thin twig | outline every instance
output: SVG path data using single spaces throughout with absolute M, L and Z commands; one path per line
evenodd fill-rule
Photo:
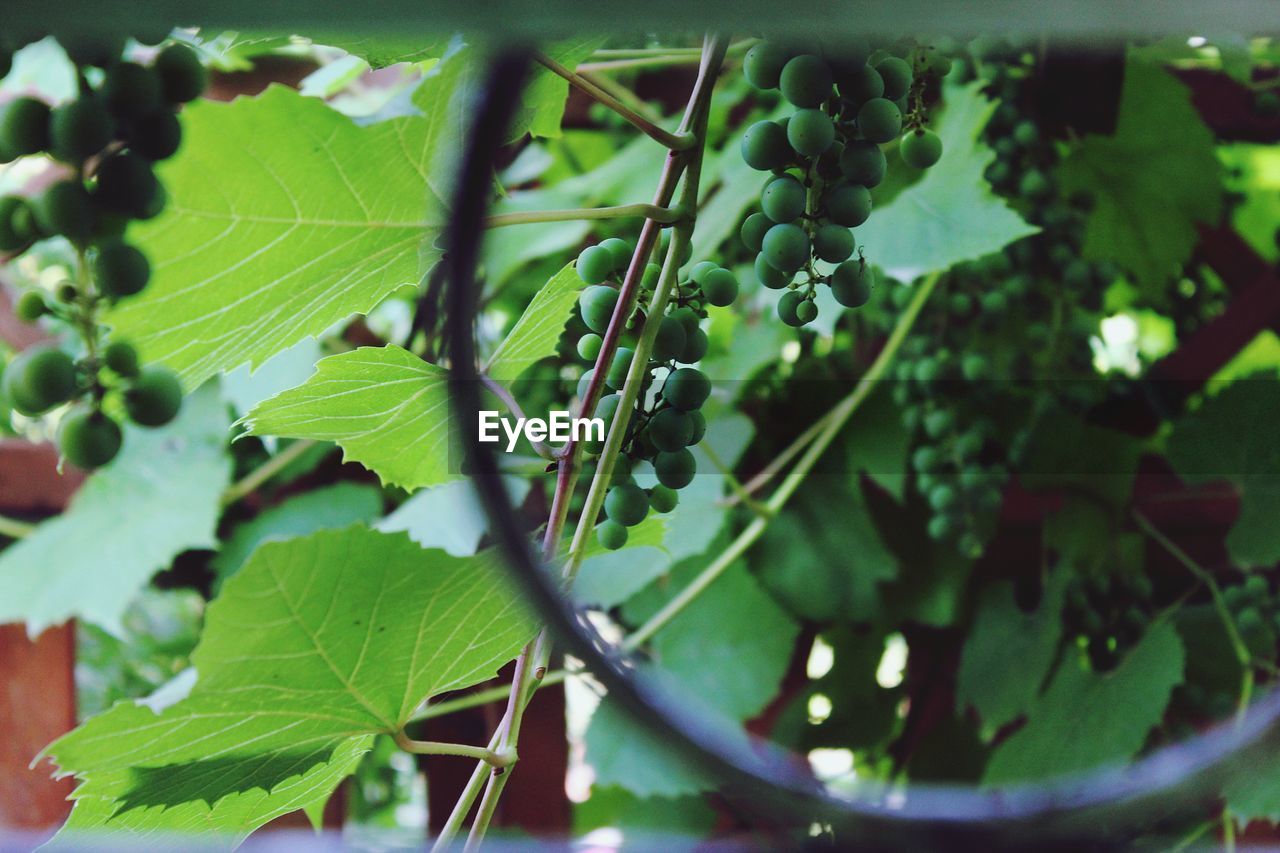
M 31 534 L 36 528 L 35 524 L 23 521 L 6 516 L 0 515 L 0 536 L 7 537 L 13 539 L 21 539 Z
M 444 755 L 464 757 L 476 759 L 496 768 L 506 768 L 515 762 L 516 756 L 513 751 L 499 751 L 492 749 L 461 744 L 431 741 L 420 741 L 409 738 L 402 729 L 394 734 L 394 740 L 401 749 L 412 754 L 425 755 Z
M 522 421 L 528 420 L 522 408 L 511 392 L 491 377 L 483 375 L 481 379 L 482 384 L 492 393 L 514 414 Z M 535 452 L 540 456 L 546 459 L 553 459 L 556 455 L 555 451 L 543 442 L 530 439 L 530 443 Z
M 226 506 L 232 504 L 251 493 L 313 447 L 318 442 L 308 439 L 302 439 L 295 442 L 268 459 L 268 460 L 228 487 L 221 496 L 221 505 Z

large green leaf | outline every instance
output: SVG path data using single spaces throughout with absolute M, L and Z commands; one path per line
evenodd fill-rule
M 88 479 L 65 513 L 41 524 L 31 535 L 0 552 L 0 622 L 25 622 L 33 635 L 54 624 L 76 617 L 120 634 L 124 609 L 153 574 L 168 567 L 175 556 L 188 549 L 214 547 L 221 495 L 230 479 L 230 463 L 226 455 L 227 419 L 215 389 L 209 388 L 188 397 L 176 422 L 157 431 L 127 426 L 124 448 L 117 460 Z
M 442 115 L 411 116 L 362 128 L 320 101 L 274 85 L 258 96 L 225 103 L 199 101 L 184 110 L 184 145 L 179 155 L 159 169 L 171 197 L 166 211 L 154 221 L 136 224 L 131 234 L 153 260 L 154 278 L 144 294 L 124 302 L 109 314 L 108 321 L 152 358 L 178 370 L 188 387 L 246 362 L 256 365 L 305 337 L 315 336 L 354 313 L 366 313 L 396 288 L 420 280 L 419 248 L 427 265 L 439 255 L 430 242 L 444 219 L 445 179 L 434 177 L 433 159 L 442 138 Z M 442 102 L 451 94 L 444 79 L 428 89 Z
M 857 230 L 858 244 L 865 246 L 868 260 L 904 281 L 997 251 L 1009 243 L 1038 231 L 992 193 L 983 173 L 996 154 L 978 139 L 996 104 L 983 97 L 981 80 L 964 85 L 948 85 L 944 91 L 945 107 L 935 128 L 943 142 L 943 157 L 920 180 L 905 189 Z M 893 168 L 905 168 L 901 162 L 894 162 Z
M 1086 224 L 1084 252 L 1087 257 L 1112 260 L 1128 270 L 1150 294 L 1162 296 L 1161 287 L 1190 256 L 1198 241 L 1196 223 L 1215 223 L 1222 209 L 1222 169 L 1214 148 L 1214 138 L 1191 103 L 1189 89 L 1160 66 L 1131 56 L 1126 64 L 1119 116 L 1113 137 L 1089 135 L 1059 167 L 1063 193 L 1086 192 L 1096 200 Z
M 278 813 L 304 807 L 327 795 L 368 747 L 372 734 L 397 732 L 426 698 L 486 681 L 530 639 L 534 626 L 488 555 L 462 559 L 422 549 L 403 534 L 384 534 L 359 526 L 261 546 L 210 607 L 204 637 L 192 657 L 199 679 L 186 697 L 158 710 L 143 704 L 121 703 L 54 743 L 47 751 L 63 773 L 78 776 L 77 806 L 64 832 L 120 828 L 142 833 L 201 828 L 238 839 Z
M 379 475 L 383 482 L 411 489 L 441 484 L 460 475 L 450 464 L 447 371 L 399 347 L 392 345 L 381 347 L 364 347 L 320 360 L 313 375 L 303 384 L 259 404 L 241 421 L 251 434 L 333 441 L 344 449 L 344 458 L 357 462 Z
M 486 371 L 489 377 L 498 382 L 509 382 L 516 379 L 529 367 L 538 361 L 553 354 L 583 285 L 571 262 L 563 268 L 540 289 L 515 325 L 490 358 Z
M 1063 661 L 1050 686 L 1029 711 L 1027 724 L 999 745 L 987 767 L 984 783 L 996 785 L 1082 771 L 1107 763 L 1126 761 L 1140 750 L 1150 730 L 1161 720 L 1173 688 L 1183 680 L 1184 650 L 1175 628 L 1167 621 L 1152 626 L 1116 669 L 1100 674 L 1085 669 L 1074 655 Z

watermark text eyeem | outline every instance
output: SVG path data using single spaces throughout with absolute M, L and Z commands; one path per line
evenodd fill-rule
M 478 414 L 478 441 L 484 443 L 499 443 L 502 439 L 499 430 L 506 436 L 506 453 L 513 452 L 521 435 L 531 442 L 549 441 L 560 443 L 570 441 L 603 441 L 605 437 L 605 426 L 603 418 L 587 418 L 573 417 L 567 411 L 551 411 L 546 418 L 503 418 L 499 411 L 481 410 Z

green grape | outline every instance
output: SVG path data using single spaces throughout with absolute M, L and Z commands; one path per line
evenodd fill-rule
M 912 455 L 912 466 L 917 472 L 926 473 L 937 473 L 943 465 L 945 460 L 937 448 L 926 445 L 916 449 Z
M 693 433 L 687 445 L 691 446 L 698 444 L 706 434 L 707 425 L 705 415 L 699 410 L 688 413 L 693 423 Z
M 675 490 L 663 485 L 658 484 L 648 490 L 649 503 L 653 510 L 661 514 L 669 513 L 678 506 L 678 494 Z
M 40 346 L 23 351 L 11 361 L 5 372 L 6 385 L 13 408 L 25 415 L 36 416 L 43 414 L 54 407 L 71 399 L 77 391 L 75 365 L 70 356 L 58 349 L 46 346 Z
M 1007 299 L 1004 294 L 998 291 L 992 291 L 983 294 L 980 298 L 981 307 L 984 314 L 989 317 L 997 317 L 1003 314 L 1007 308 Z
M 620 390 L 624 385 L 635 353 L 633 349 L 626 347 L 619 347 L 615 352 L 605 379 L 606 386 L 615 390 Z
M 126 377 L 133 377 L 138 375 L 140 363 L 137 352 L 130 344 L 124 341 L 113 341 L 107 345 L 103 352 L 103 363 L 118 375 Z
M 1266 599 L 1269 595 L 1269 586 L 1266 578 L 1260 575 L 1255 574 L 1249 576 L 1244 583 L 1244 588 L 1247 595 L 1256 601 L 1261 601 Z
M 883 81 L 884 88 L 883 97 L 889 100 L 897 100 L 905 96 L 909 92 L 913 79 L 913 75 L 910 65 L 902 59 L 897 57 L 888 57 L 875 66 Z
M 677 360 L 685 364 L 691 364 L 700 361 L 705 355 L 709 346 L 709 338 L 701 328 L 696 328 L 687 334 L 685 346 Z
M 1068 287 L 1079 290 L 1089 286 L 1092 277 L 1090 265 L 1084 260 L 1074 257 L 1067 265 L 1063 273 L 1063 283 Z
M 817 318 L 818 314 L 818 309 L 815 303 L 810 299 L 805 299 L 798 304 L 795 309 L 795 315 L 800 324 L 808 324 Z
M 886 143 L 896 138 L 901 133 L 901 111 L 893 101 L 882 98 L 873 98 L 862 105 L 857 114 L 857 127 L 865 138 L 875 143 Z
M 942 154 L 942 143 L 940 137 L 932 131 L 924 129 L 918 129 L 904 136 L 900 145 L 900 153 L 905 163 L 909 166 L 916 169 L 926 169 L 937 163 Z
M 647 263 L 642 278 L 641 284 L 643 289 L 652 291 L 656 286 L 661 274 L 661 267 L 653 263 Z
M 777 305 L 777 313 L 780 319 L 787 325 L 797 327 L 804 325 L 798 314 L 798 308 L 804 301 L 803 295 L 797 290 L 790 290 L 782 294 Z
M 790 59 L 784 66 L 779 77 L 779 87 L 785 99 L 797 107 L 806 108 L 818 107 L 830 96 L 834 80 L 829 65 L 819 57 L 809 54 L 803 54 Z
M 95 228 L 95 211 L 89 195 L 79 180 L 67 180 L 53 184 L 31 202 L 31 208 L 37 225 L 43 234 L 50 236 L 57 235 L 66 236 L 73 244 L 82 245 L 87 241 Z
M 621 404 L 622 399 L 620 394 L 604 394 L 597 403 L 592 416 L 601 420 L 605 427 L 604 436 L 598 439 L 590 438 L 583 443 L 584 449 L 588 454 L 597 455 L 603 452 L 605 442 L 609 430 Z M 580 399 L 585 398 L 586 385 L 580 379 L 578 395 Z M 590 377 L 585 374 L 583 378 L 589 382 Z M 586 372 L 592 374 L 594 370 Z
M 49 147 L 50 108 L 44 102 L 28 97 L 18 97 L 0 106 L 0 162 L 41 152 Z
M 976 559 L 982 556 L 984 549 L 982 542 L 978 535 L 971 531 L 965 531 L 958 537 L 956 546 L 959 553 L 962 555 L 972 559 Z
M 37 322 L 39 318 L 49 313 L 49 309 L 42 294 L 33 290 L 28 290 L 21 294 L 14 308 L 14 313 L 22 322 L 30 324 Z
M 1023 147 L 1030 147 L 1036 144 L 1039 139 L 1039 132 L 1034 122 L 1028 121 L 1022 121 L 1013 130 L 1012 137 L 1017 144 Z
M 979 430 L 970 430 L 959 437 L 956 442 L 956 452 L 963 459 L 973 459 L 980 454 L 985 443 L 984 434 Z M 963 484 L 968 485 L 964 482 L 966 472 L 961 475 Z M 981 477 L 981 469 L 979 469 Z
M 207 74 L 196 52 L 182 44 L 171 44 L 162 49 L 156 57 L 153 67 L 159 80 L 161 93 L 164 99 L 171 103 L 186 103 L 196 98 L 204 91 L 207 81 Z
M 611 237 L 600 242 L 598 246 L 608 252 L 614 271 L 623 272 L 629 267 L 634 248 L 627 240 L 617 237 Z
M 626 527 L 632 527 L 642 522 L 648 514 L 649 502 L 647 494 L 637 486 L 630 484 L 623 484 L 610 489 L 605 498 L 604 509 L 608 519 Z
M 744 134 L 741 141 L 741 151 L 744 161 L 753 168 L 759 171 L 772 171 L 784 167 L 791 161 L 793 153 L 788 140 L 786 130 L 776 122 L 764 120 L 751 125 Z
M 150 278 L 150 265 L 145 255 L 138 249 L 119 240 L 110 240 L 100 244 L 92 264 L 94 279 L 100 292 L 111 299 L 134 295 L 144 289 Z
M 580 338 L 577 344 L 577 351 L 580 357 L 589 362 L 594 362 L 599 353 L 603 343 L 603 339 L 600 335 L 593 333 L 587 333 Z
M 958 525 L 954 519 L 946 515 L 937 515 L 929 520 L 927 527 L 928 536 L 935 541 L 941 542 L 946 541 L 955 536 L 958 531 Z
M 835 130 L 834 125 L 826 113 L 819 109 L 801 109 L 791 116 L 787 130 L 787 137 L 790 144 L 797 153 L 807 157 L 818 157 L 830 148 L 835 139 Z
M 806 190 L 799 180 L 789 175 L 784 175 L 770 180 L 765 186 L 761 194 L 761 206 L 764 213 L 774 223 L 791 223 L 805 213 Z
M 649 420 L 646 429 L 652 443 L 660 451 L 672 452 L 690 445 L 694 430 L 694 422 L 691 414 L 671 407 L 658 412 Z
M 883 180 L 887 170 L 887 162 L 883 151 L 874 143 L 864 140 L 853 140 L 845 148 L 840 159 L 840 168 L 843 175 L 850 183 L 862 185 L 870 189 L 880 184 Z
M 854 250 L 854 235 L 850 229 L 836 224 L 825 224 L 820 227 L 814 235 L 813 244 L 814 254 L 822 260 L 832 263 L 840 263 L 850 258 Z
M 590 368 L 581 375 L 577 383 L 576 390 L 577 397 L 581 400 L 585 400 L 589 385 L 595 374 L 594 368 Z
M 949 410 L 944 409 L 933 411 L 926 415 L 923 422 L 926 434 L 932 439 L 940 439 L 951 431 L 955 424 L 954 414 Z
M 691 452 L 686 448 L 671 452 L 659 452 L 654 459 L 654 467 L 658 482 L 669 488 L 677 490 L 682 489 L 690 484 L 696 471 L 696 462 Z
M 763 253 L 756 257 L 754 264 L 755 274 L 763 286 L 770 289 L 782 289 L 791 283 L 794 274 L 779 271 L 769 263 Z
M 605 549 L 613 551 L 618 550 L 625 546 L 628 536 L 627 528 L 611 519 L 606 519 L 600 522 L 596 529 L 597 540 Z
M 744 56 L 742 68 L 747 81 L 757 89 L 768 90 L 776 88 L 779 84 L 781 71 L 789 58 L 789 53 L 781 46 L 773 42 L 762 41 L 753 46 Z
M 28 202 L 17 196 L 2 196 L 0 200 L 0 252 L 15 252 L 23 248 L 37 237 L 37 230 L 33 213 Z
M 129 120 L 138 119 L 155 112 L 163 106 L 160 77 L 153 70 L 131 62 L 118 62 L 107 70 L 101 89 L 107 107 L 113 115 Z
M 1024 174 L 1018 184 L 1018 194 L 1032 201 L 1042 200 L 1052 193 L 1052 185 L 1044 173 L 1036 169 L 1032 169 Z
M 176 374 L 164 368 L 152 365 L 143 368 L 137 378 L 130 383 L 124 394 L 125 409 L 131 420 L 142 426 L 157 427 L 166 424 L 176 416 L 182 401 L 182 389 Z
M 710 305 L 718 307 L 725 307 L 733 303 L 737 297 L 739 286 L 737 279 L 728 269 L 717 268 L 706 274 L 702 289 Z
M 148 161 L 140 156 L 125 152 L 108 158 L 98 168 L 94 198 L 103 209 L 137 218 L 150 218 L 155 212 L 153 206 L 160 194 L 160 186 Z
M 98 410 L 79 409 L 69 414 L 63 419 L 59 429 L 58 442 L 63 456 L 79 469 L 90 471 L 109 463 L 118 453 L 122 443 L 122 433 L 116 422 Z
M 700 371 L 694 368 L 686 367 L 675 370 L 666 378 L 661 391 L 661 398 L 676 409 L 687 412 L 700 409 L 710 395 L 711 387 L 709 379 Z
M 692 335 L 700 329 L 700 318 L 697 313 L 687 306 L 675 309 L 670 315 L 675 318 L 683 325 L 687 337 Z
M 689 273 L 689 279 L 700 286 L 704 284 L 705 278 L 708 274 L 715 270 L 721 268 L 714 261 L 704 260 L 695 265 Z
M 961 363 L 961 373 L 969 381 L 980 381 L 988 377 L 990 368 L 989 363 L 985 356 L 977 353 L 972 353 L 965 356 Z
M 753 213 L 744 220 L 740 233 L 743 244 L 752 252 L 757 252 L 761 250 L 764 236 L 774 223 L 767 218 L 763 213 Z
M 874 280 L 871 268 L 861 260 L 848 260 L 838 266 L 831 275 L 830 284 L 832 295 L 839 304 L 847 308 L 860 308 L 869 301 Z
M 855 105 L 860 105 L 870 100 L 882 97 L 884 92 L 884 81 L 876 68 L 865 65 L 842 77 L 838 84 L 843 98 Z
M 841 177 L 840 160 L 843 155 L 845 145 L 839 140 L 835 140 L 818 158 L 816 164 L 817 175 L 827 181 L 831 181 Z
M 68 163 L 77 164 L 103 150 L 111 141 L 113 134 L 113 124 L 109 113 L 99 97 L 87 93 L 74 101 L 58 107 L 50 113 L 50 151 L 58 159 Z
M 934 486 L 928 491 L 928 501 L 931 508 L 936 512 L 946 512 L 958 506 L 959 502 L 959 494 L 950 484 L 942 483 Z
M 153 162 L 167 159 L 175 154 L 181 145 L 182 135 L 181 125 L 176 115 L 168 110 L 162 110 L 137 120 L 133 124 L 129 139 L 129 147 L 131 151 Z
M 802 228 L 797 225 L 788 223 L 775 225 L 766 233 L 762 246 L 762 254 L 774 268 L 784 272 L 794 272 L 805 266 L 810 257 L 810 245 L 808 237 Z
M 608 249 L 600 245 L 585 247 L 578 257 L 576 264 L 576 270 L 581 280 L 590 285 L 599 285 L 608 279 L 614 268 L 614 259 Z
M 836 224 L 852 228 L 861 225 L 869 218 L 872 207 L 872 201 L 870 193 L 864 185 L 843 183 L 830 187 L 823 197 L 823 206 L 829 219 Z
M 599 334 L 605 334 L 618 302 L 619 292 L 613 288 L 605 285 L 596 284 L 590 286 L 583 290 L 579 297 L 579 307 L 582 318 L 588 329 Z
M 666 315 L 660 322 L 654 341 L 652 352 L 652 356 L 655 360 L 663 362 L 678 358 L 683 352 L 686 345 L 688 336 L 684 324 L 676 317 L 672 315 Z

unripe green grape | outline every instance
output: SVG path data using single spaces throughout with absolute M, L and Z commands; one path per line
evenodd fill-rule
M 623 272 L 627 269 L 630 263 L 634 248 L 627 240 L 617 237 L 611 237 L 602 241 L 598 245 L 609 253 L 615 271 Z
M 134 295 L 144 289 L 150 278 L 150 266 L 145 254 L 136 248 L 119 240 L 112 240 L 100 244 L 92 264 L 94 279 L 100 292 L 111 299 Z
M 873 98 L 862 105 L 857 114 L 857 127 L 864 137 L 874 143 L 886 143 L 896 138 L 901 133 L 901 111 L 893 101 L 882 98 Z
M 884 87 L 883 97 L 889 100 L 896 100 L 903 97 L 909 92 L 913 79 L 911 67 L 907 62 L 898 57 L 888 57 L 875 66 L 883 81 Z
M 122 443 L 122 433 L 117 423 L 100 411 L 80 409 L 69 414 L 62 420 L 58 435 L 58 443 L 64 457 L 79 469 L 90 471 L 109 463 L 118 453 Z
M 34 216 L 27 201 L 17 196 L 0 196 L 0 252 L 16 252 L 38 237 Z
M 97 172 L 97 182 L 94 192 L 94 200 L 105 210 L 138 218 L 149 218 L 156 212 L 153 207 L 160 195 L 160 186 L 148 161 L 140 156 L 125 152 L 113 156 L 103 161 Z
M 641 284 L 643 289 L 652 291 L 656 286 L 661 274 L 661 267 L 653 263 L 647 263 L 642 276 Z
M 1052 191 L 1052 185 L 1044 173 L 1036 169 L 1032 169 L 1024 174 L 1018 184 L 1018 194 L 1032 201 L 1037 201 L 1048 197 Z
M 826 62 L 819 57 L 809 54 L 804 54 L 790 59 L 784 66 L 779 77 L 779 87 L 785 99 L 797 107 L 806 108 L 817 107 L 830 97 L 833 84 L 832 72 Z
M 50 236 L 59 235 L 64 236 L 74 244 L 83 245 L 93 233 L 96 217 L 94 207 L 89 195 L 79 180 L 67 180 L 53 184 L 31 202 L 31 208 L 37 225 L 43 234 Z
M 940 137 L 932 131 L 924 129 L 919 129 L 906 135 L 902 140 L 900 147 L 900 152 L 904 162 L 909 166 L 916 169 L 926 169 L 937 163 L 942 154 L 942 143 Z
M 183 103 L 193 100 L 204 91 L 207 80 L 207 73 L 195 51 L 182 44 L 171 44 L 160 51 L 155 60 L 154 69 L 159 81 L 161 93 L 165 101 L 172 103 Z
M 131 381 L 124 394 L 124 406 L 130 419 L 140 425 L 150 427 L 162 426 L 172 420 L 180 409 L 183 395 L 179 380 L 173 372 L 160 366 L 152 365 L 143 368 L 138 376 Z
M 762 41 L 753 46 L 744 56 L 742 68 L 744 75 L 750 84 L 759 90 L 768 90 L 776 88 L 779 84 L 780 74 L 790 55 L 788 51 L 777 43 Z
M 689 445 L 694 433 L 694 424 L 692 415 L 674 408 L 668 408 L 660 411 L 651 418 L 646 426 L 649 437 L 655 447 L 660 451 L 673 452 Z
M 624 385 L 635 353 L 633 349 L 626 347 L 619 347 L 614 354 L 605 378 L 606 386 L 619 391 Z
M 18 97 L 0 106 L 0 162 L 45 151 L 49 146 L 50 107 L 43 102 L 29 97 Z
M 711 389 L 710 380 L 700 371 L 694 368 L 686 367 L 674 371 L 665 379 L 661 392 L 661 398 L 671 406 L 681 411 L 693 411 L 701 408 L 709 396 Z
M 851 230 L 840 225 L 828 223 L 820 227 L 814 235 L 813 244 L 814 253 L 818 258 L 831 263 L 838 263 L 848 260 L 854 252 L 854 236 Z
M 925 433 L 931 438 L 940 439 L 952 430 L 955 422 L 954 415 L 950 410 L 943 409 L 930 412 L 924 418 Z
M 789 175 L 785 175 L 770 180 L 765 186 L 761 194 L 761 207 L 765 215 L 774 223 L 789 223 L 799 218 L 805 211 L 806 190 L 799 180 Z
M 577 344 L 577 351 L 580 357 L 589 362 L 594 362 L 599 353 L 603 343 L 603 339 L 600 335 L 593 333 L 587 333 L 580 338 Z
M 581 280 L 590 285 L 598 285 L 607 280 L 614 268 L 614 260 L 609 250 L 599 245 L 585 247 L 578 257 L 576 264 L 576 270 Z
M 959 437 L 956 441 L 955 449 L 958 456 L 967 460 L 975 458 L 980 454 L 985 443 L 985 438 L 981 431 L 975 430 L 970 430 Z
M 917 472 L 926 473 L 935 473 L 942 467 L 944 460 L 938 449 L 932 446 L 926 445 L 916 449 L 912 455 L 912 466 Z
M 853 184 L 859 184 L 868 188 L 873 188 L 882 182 L 887 169 L 887 162 L 883 151 L 875 143 L 864 140 L 853 140 L 846 146 L 840 160 L 840 169 L 846 179 Z
M 990 364 L 984 355 L 972 353 L 965 356 L 961 363 L 961 373 L 968 381 L 979 381 L 988 377 Z
M 684 350 L 688 336 L 683 323 L 676 316 L 666 315 L 660 322 L 654 341 L 652 352 L 652 356 L 655 360 L 663 362 L 678 358 Z
M 838 82 L 841 96 L 855 105 L 860 105 L 870 100 L 882 97 L 884 93 L 884 82 L 880 74 L 875 68 L 868 65 L 864 65 L 845 76 Z
M 1012 134 L 1013 140 L 1019 145 L 1023 147 L 1029 147 L 1035 144 L 1039 138 L 1039 131 L 1033 122 L 1029 121 L 1021 121 L 1015 127 Z
M 762 244 L 762 254 L 770 265 L 781 271 L 794 272 L 805 266 L 810 257 L 810 245 L 808 237 L 802 228 L 797 225 L 788 223 L 774 225 L 766 234 Z
M 764 254 L 760 254 L 756 258 L 754 264 L 755 274 L 760 283 L 767 288 L 777 290 L 785 287 L 790 284 L 793 278 L 793 273 L 779 271 L 768 262 Z
M 58 349 L 46 346 L 40 346 L 22 352 L 11 361 L 5 372 L 5 379 L 13 407 L 23 415 L 36 416 L 43 414 L 52 408 L 71 399 L 77 391 L 75 368 L 74 363 L 70 356 Z
M 32 324 L 38 321 L 40 317 L 49 313 L 49 308 L 42 294 L 33 290 L 28 290 L 21 294 L 14 308 L 14 312 L 18 319 L 25 323 Z
M 50 151 L 58 159 L 68 163 L 77 164 L 101 151 L 111 142 L 113 134 L 113 122 L 102 100 L 95 95 L 85 94 L 75 101 L 59 106 L 50 113 Z
M 946 515 L 936 515 L 928 521 L 927 532 L 930 538 L 939 542 L 950 540 L 958 531 L 958 526 L 954 519 Z
M 619 455 L 615 460 L 609 483 L 611 487 L 634 483 L 633 468 L 633 462 L 631 458 L 625 455 Z
M 696 462 L 691 452 L 686 447 L 673 452 L 659 452 L 654 459 L 654 467 L 658 482 L 669 488 L 677 490 L 682 489 L 690 484 L 696 471 Z
M 669 315 L 679 321 L 684 328 L 687 337 L 693 334 L 700 329 L 700 318 L 697 313 L 690 308 L 686 306 L 673 310 Z
M 937 512 L 945 512 L 955 508 L 959 503 L 959 493 L 949 484 L 943 483 L 934 486 L 928 493 L 928 501 L 931 508 Z
M 981 295 L 980 301 L 983 314 L 989 317 L 995 318 L 1003 315 L 1007 308 L 1007 300 L 1004 294 L 998 291 L 992 291 Z
M 706 275 L 702 288 L 709 304 L 718 307 L 725 307 L 733 303 L 737 297 L 739 289 L 739 284 L 735 276 L 727 269 L 717 268 Z
M 625 546 L 628 536 L 627 528 L 611 519 L 606 519 L 600 522 L 596 529 L 597 540 L 605 549 L 613 551 L 618 550 Z
M 181 125 L 176 115 L 169 110 L 163 110 L 134 121 L 129 143 L 130 150 L 152 161 L 157 161 L 167 159 L 175 154 L 181 145 L 182 135 Z
M 139 119 L 160 109 L 163 104 L 160 79 L 154 71 L 132 62 L 121 62 L 112 65 L 107 71 L 101 89 L 107 107 L 113 115 L 126 119 Z
M 701 360 L 705 355 L 709 346 L 709 340 L 707 334 L 700 328 L 695 328 L 692 332 L 687 332 L 685 345 L 677 359 L 681 363 L 692 364 Z
M 830 279 L 831 292 L 835 300 L 844 307 L 854 309 L 862 307 L 869 301 L 874 280 L 874 276 L 870 266 L 860 260 L 848 260 L 838 266 L 833 272 Z
M 708 260 L 704 260 L 695 265 L 689 273 L 689 280 L 700 286 L 704 283 L 705 276 L 714 270 L 719 269 L 719 265 L 712 261 Z
M 843 175 L 839 165 L 844 149 L 844 144 L 837 139 L 818 157 L 815 167 L 819 177 L 828 182 L 836 180 Z
M 872 208 L 872 201 L 870 193 L 864 185 L 844 183 L 832 187 L 824 194 L 822 202 L 827 216 L 831 221 L 839 225 L 851 228 L 861 225 L 869 218 Z
M 801 325 L 808 324 L 817 318 L 818 314 L 818 309 L 815 303 L 810 299 L 804 299 L 795 308 L 795 316 Z
M 605 427 L 603 436 L 597 439 L 592 436 L 583 443 L 585 452 L 593 455 L 597 455 L 603 452 L 605 440 L 622 401 L 621 394 L 604 394 L 596 404 L 593 417 L 601 420 Z M 586 384 L 580 378 L 578 395 L 580 399 L 585 398 Z M 593 374 L 595 371 L 587 371 L 583 378 L 589 383 L 591 377 L 586 374 Z
M 796 152 L 806 157 L 818 157 L 830 148 L 835 139 L 835 130 L 834 125 L 826 113 L 819 109 L 801 109 L 791 116 L 787 130 L 787 140 Z
M 740 234 L 744 245 L 752 252 L 757 252 L 761 250 L 764 236 L 774 223 L 767 218 L 763 213 L 752 213 L 743 223 Z
M 108 344 L 103 352 L 103 363 L 118 375 L 125 377 L 133 377 L 138 375 L 140 365 L 137 352 L 128 342 L 116 340 Z
M 663 229 L 659 243 L 659 252 L 664 259 L 668 253 L 674 232 L 671 228 Z M 685 239 L 679 260 L 679 265 L 682 266 L 686 264 L 691 260 L 692 254 L 692 243 Z
M 605 497 L 604 508 L 607 518 L 626 527 L 632 527 L 642 522 L 648 514 L 649 508 L 648 495 L 636 485 L 624 484 L 611 488 Z
M 675 490 L 663 485 L 658 484 L 648 490 L 649 503 L 653 510 L 661 514 L 669 513 L 678 506 L 678 494 Z
M 599 334 L 605 334 L 617 304 L 620 292 L 611 287 L 597 284 L 590 286 L 583 290 L 579 297 L 579 308 L 584 323 L 590 330 Z
M 803 325 L 797 314 L 797 309 L 803 300 L 803 296 L 799 291 L 790 290 L 782 294 L 776 307 L 777 316 L 788 326 L 799 327 Z
M 771 171 L 786 166 L 792 159 L 793 151 L 787 138 L 787 132 L 777 122 L 762 120 L 750 126 L 743 135 L 741 142 L 741 151 L 744 161 L 754 169 L 761 171 Z

